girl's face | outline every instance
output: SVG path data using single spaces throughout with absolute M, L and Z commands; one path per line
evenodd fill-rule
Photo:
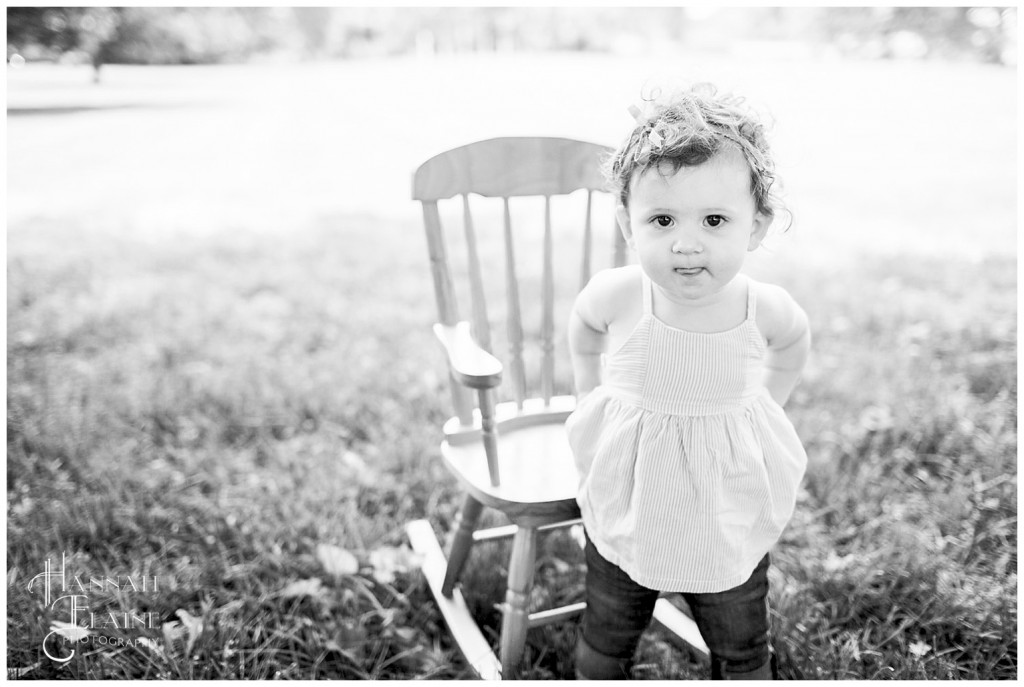
M 650 169 L 630 181 L 629 208 L 618 206 L 617 219 L 628 244 L 637 252 L 641 267 L 665 296 L 675 302 L 686 305 L 700 305 L 713 301 L 740 271 L 747 252 L 757 248 L 770 225 L 770 219 L 758 212 L 752 195 L 749 168 L 741 153 L 729 145 L 706 162 L 694 167 L 682 167 L 674 173 L 668 164 L 659 169 Z

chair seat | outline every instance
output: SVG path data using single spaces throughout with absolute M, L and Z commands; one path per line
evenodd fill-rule
M 498 451 L 501 485 L 491 485 L 484 449 L 480 441 L 466 442 L 444 441 L 440 450 L 448 467 L 460 482 L 481 502 L 504 512 L 510 516 L 552 516 L 570 518 L 579 516 L 575 499 L 579 480 L 564 427 L 564 414 L 553 414 L 548 420 L 539 415 L 534 422 L 520 426 L 512 425 L 499 432 Z

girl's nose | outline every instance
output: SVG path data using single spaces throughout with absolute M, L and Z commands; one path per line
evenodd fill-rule
M 692 237 L 681 237 L 676 239 L 672 246 L 672 250 L 674 253 L 687 255 L 688 254 L 694 254 L 702 252 L 702 248 L 696 238 Z

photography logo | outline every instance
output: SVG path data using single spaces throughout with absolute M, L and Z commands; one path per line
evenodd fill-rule
M 45 562 L 43 570 L 29 581 L 27 588 L 31 593 L 42 593 L 45 606 L 68 620 L 54 622 L 42 643 L 43 653 L 54 662 L 65 663 L 75 656 L 75 650 L 68 646 L 86 643 L 111 644 L 118 646 L 134 646 L 135 642 L 130 638 L 94 634 L 94 631 L 119 631 L 157 628 L 159 620 L 155 612 L 98 612 L 89 606 L 89 594 L 115 592 L 124 593 L 157 592 L 157 578 L 153 576 L 133 575 L 109 577 L 84 576 L 68 573 L 65 551 L 62 555 L 59 571 L 55 570 L 49 557 Z M 58 650 L 62 646 L 71 652 L 67 656 L 58 655 L 66 652 Z

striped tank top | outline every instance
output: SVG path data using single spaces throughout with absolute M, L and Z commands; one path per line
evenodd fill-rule
M 734 329 L 716 333 L 691 332 L 668 326 L 653 314 L 651 281 L 643 275 L 643 315 L 625 343 L 605 360 L 603 383 L 584 398 L 565 424 L 581 480 L 577 498 L 587 532 L 600 554 L 645 587 L 665 591 L 704 593 L 723 591 L 743 584 L 779 537 L 794 511 L 797 490 L 806 466 L 806 454 L 789 419 L 761 383 L 767 343 L 755 324 L 757 283 L 748 278 L 747 318 Z

